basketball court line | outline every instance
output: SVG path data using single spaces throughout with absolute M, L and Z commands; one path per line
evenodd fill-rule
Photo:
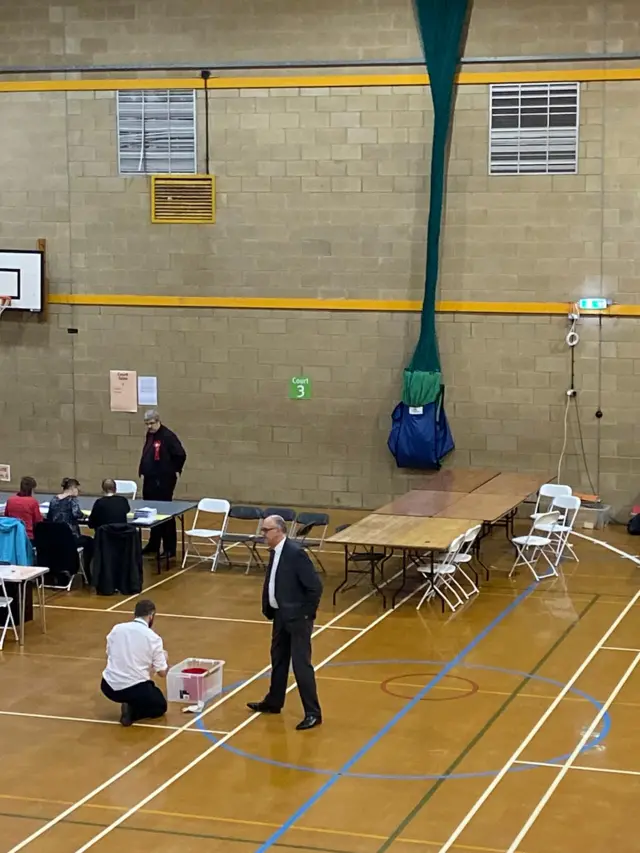
M 267 665 L 209 706 L 202 712 L 131 762 L 23 840 L 5 853 L 17 853 L 48 831 L 134 769 L 151 756 L 170 743 L 186 730 L 196 726 L 199 721 L 243 690 L 250 684 L 260 679 L 270 671 L 271 667 Z M 179 777 L 174 776 L 147 798 L 137 804 L 118 820 L 113 823 L 76 853 L 81 853 L 109 833 L 136 812 Z M 347 641 L 335 652 L 318 665 L 316 669 L 324 665 L 347 648 L 354 642 L 394 611 L 389 609 Z M 314 630 L 312 637 L 314 638 L 354 610 L 365 601 L 375 595 L 377 591 L 373 589 L 334 617 L 329 623 Z M 261 715 L 257 713 L 251 715 L 242 723 L 210 747 L 198 757 L 198 763 L 222 745 L 231 737 Z M 383 585 L 387 585 L 401 575 L 401 570 L 385 581 Z M 180 776 L 196 765 L 192 762 L 180 771 Z M 288 687 L 288 692 L 294 688 L 295 684 Z
M 143 807 L 184 776 L 206 758 L 254 721 L 260 717 L 261 713 L 254 713 L 228 733 L 213 744 L 127 811 L 97 835 L 74 852 L 84 853 L 139 811 Z M 356 642 L 393 613 L 414 595 L 425 587 L 427 583 L 423 583 L 402 599 L 395 608 L 387 609 L 375 619 L 314 667 L 314 671 L 318 671 Z M 254 680 L 255 676 L 240 685 L 236 690 L 241 690 Z M 295 682 L 287 687 L 287 694 L 298 687 Z M 7 852 L 15 853 L 21 846 Z M 205 714 L 193 721 L 194 725 Z M 371 594 L 375 594 L 376 590 L 372 590 Z
M 0 710 L 0 716 L 10 717 L 27 718 L 68 722 L 77 722 L 93 724 L 113 725 L 120 726 L 120 721 L 57 715 Z M 132 726 L 153 729 L 178 731 L 181 727 L 168 725 L 160 725 L 148 724 L 136 722 Z M 208 730 L 211 734 L 218 735 L 224 735 L 228 734 L 228 730 L 222 731 Z M 188 729 L 188 733 L 202 731 L 202 729 Z
M 602 646 L 603 650 L 614 651 L 625 652 L 636 653 L 636 654 L 640 653 L 640 649 L 622 647 Z
M 640 776 L 640 771 L 629 770 L 578 765 L 573 764 L 570 769 L 574 771 L 581 771 L 619 775 Z M 566 765 L 558 763 L 538 762 L 521 760 L 514 762 L 514 764 L 538 767 L 556 768 L 561 769 Z
M 457 826 L 441 849 L 439 853 L 447 853 L 493 792 L 508 773 L 513 765 L 542 728 L 570 690 L 582 675 L 640 598 L 639 590 L 627 604 L 596 645 L 592 649 L 556 698 L 523 740 L 501 769 Z
M 515 853 L 518 849 L 522 840 L 526 837 L 580 753 L 581 753 L 585 745 L 592 736 L 615 699 L 633 673 L 640 662 L 640 651 L 633 660 L 617 683 L 591 724 L 586 730 L 578 743 L 542 796 L 518 834 L 505 853 Z
M 105 609 L 109 612 L 115 611 L 119 607 L 137 598 L 142 598 L 145 594 L 169 581 L 174 579 L 197 567 L 200 563 L 206 561 L 200 561 L 191 565 L 181 569 L 174 573 L 160 580 L 148 587 L 142 589 L 140 593 L 132 595 L 117 603 Z M 226 551 L 230 550 L 241 543 L 233 543 L 226 547 Z
M 517 607 L 531 595 L 535 588 L 534 582 L 522 592 L 463 647 L 453 658 L 444 663 L 442 667 L 414 697 L 409 700 L 377 731 L 355 752 L 310 796 L 258 847 L 256 853 L 265 853 L 279 843 L 283 836 L 306 815 L 335 784 L 340 780 L 390 732 L 428 693 L 459 665 L 463 663 L 467 657 L 501 622 L 515 611 Z M 81 849 L 75 853 L 84 853 Z M 217 743 L 222 743 L 224 739 Z
M 278 827 L 278 823 L 242 818 L 197 814 L 150 809 L 141 809 L 139 814 L 149 816 L 166 818 L 191 822 L 204 822 L 229 824 L 235 826 L 249 826 L 273 829 Z M 384 836 L 371 833 L 361 833 L 347 830 L 308 826 L 293 826 L 292 831 L 296 832 L 317 834 L 351 838 L 368 839 L 378 841 L 383 840 Z M 0 793 L 0 801 L 7 800 L 61 806 L 71 805 L 69 801 Z M 103 803 L 89 803 L 84 808 L 99 811 L 123 812 L 126 807 Z M 441 842 L 403 837 L 400 842 L 412 845 L 433 846 L 439 846 Z M 496 848 L 459 844 L 459 848 L 482 853 L 504 853 Z M 31 820 L 34 816 L 24 816 Z M 165 831 L 169 834 L 177 834 L 170 831 Z M 299 845 L 290 845 L 298 849 Z
M 191 619 L 195 620 L 259 625 L 269 627 L 270 623 L 265 619 L 252 619 L 198 615 L 167 613 L 161 610 L 158 614 L 158 618 L 164 618 Z M 51 605 L 47 604 L 44 606 L 49 609 L 86 612 L 108 614 L 113 615 L 113 611 L 109 609 L 63 605 Z M 335 625 L 329 623 L 318 625 L 315 627 L 326 629 L 358 632 L 361 628 Z M 134 611 L 117 611 L 123 615 L 133 615 Z M 41 605 L 34 603 L 34 608 Z M 375 593 L 374 589 L 371 593 Z
M 174 838 L 223 841 L 253 846 L 256 843 L 254 839 L 235 836 L 224 836 L 207 832 L 202 832 L 182 830 L 168 830 L 155 827 L 147 827 L 125 826 L 123 830 L 135 833 L 166 836 L 173 836 Z M 294 829 L 304 832 L 328 834 L 352 838 L 378 841 L 383 837 L 372 834 L 330 830 L 308 827 Z M 290 843 L 282 842 L 278 846 L 283 849 L 289 849 L 299 851 L 304 850 L 310 853 L 349 853 L 345 850 L 315 845 L 311 847 L 307 845 L 303 847 L 298 843 Z M 425 847 L 440 847 L 440 842 L 424 839 L 401 838 L 400 843 Z M 458 848 L 476 853 L 504 853 L 500 849 L 490 847 L 459 844 Z M 96 821 L 72 819 L 65 822 L 70 826 L 80 826 L 100 829 L 106 824 Z M 0 817 L 15 818 L 32 821 L 36 819 L 32 815 L 13 812 L 0 812 Z M 235 823 L 250 826 L 259 825 L 254 821 L 239 821 Z M 190 819 L 201 817 L 199 816 L 183 816 Z M 265 822 L 264 826 L 274 826 Z M 143 812 L 148 815 L 152 812 Z

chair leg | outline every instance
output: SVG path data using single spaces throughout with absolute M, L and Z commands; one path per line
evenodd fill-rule
M 88 577 L 87 577 L 84 560 L 84 549 L 79 547 L 78 552 L 78 559 L 80 570 L 81 576 L 82 574 L 83 582 L 87 585 L 89 585 Z
M 19 642 L 19 637 L 11 609 L 11 605 L 7 603 L 7 615 L 0 636 L 0 650 L 3 649 L 4 642 L 9 626 L 11 626 L 16 642 Z
M 425 600 L 433 594 L 435 590 L 435 585 L 429 584 L 425 592 L 419 602 L 416 608 L 417 612 L 420 609 Z
M 319 556 L 317 552 L 312 550 L 313 549 L 308 549 L 308 552 L 312 558 L 316 563 L 320 569 L 322 573 L 326 574 L 326 570 L 321 561 Z
M 221 539 L 219 538 L 216 544 L 216 549 L 214 554 L 212 558 L 212 562 L 211 571 L 215 572 L 217 568 L 217 565 L 221 549 Z M 213 539 L 210 544 L 214 544 Z

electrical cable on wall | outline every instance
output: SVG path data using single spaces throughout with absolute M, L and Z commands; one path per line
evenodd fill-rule
M 575 384 L 575 351 L 580 341 L 580 337 L 576 329 L 580 318 L 580 314 L 578 306 L 574 304 L 568 316 L 571 326 L 564 340 L 570 349 L 570 383 L 566 393 L 567 397 L 565 405 L 563 423 L 563 444 L 558 463 L 557 482 L 561 482 L 562 467 L 567 448 L 569 433 L 569 415 L 572 401 L 575 405 L 576 421 L 580 446 L 580 453 L 588 481 L 593 494 L 597 494 L 590 473 L 585 447 L 578 401 L 578 394 Z

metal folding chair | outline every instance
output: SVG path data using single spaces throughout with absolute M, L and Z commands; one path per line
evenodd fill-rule
M 4 579 L 0 576 L 0 611 L 6 607 L 6 617 L 3 624 L 0 628 L 0 650 L 3 649 L 4 640 L 9 627 L 12 629 L 16 642 L 20 642 L 11 607 L 14 598 L 8 596 Z
M 329 517 L 326 513 L 299 512 L 297 516 L 292 538 L 304 547 L 315 561 L 322 572 L 327 573 L 317 552 L 322 549 L 328 528 L 329 522 Z M 309 538 L 309 534 L 317 528 L 321 528 L 321 532 L 319 538 Z
M 455 559 L 463 545 L 465 536 L 461 533 L 450 545 L 442 561 L 434 563 L 430 566 L 417 566 L 417 571 L 431 581 L 415 610 L 419 610 L 426 599 L 431 597 L 434 593 L 440 596 L 442 602 L 448 606 L 450 610 L 454 611 L 464 604 L 468 597 L 461 585 L 455 577 L 458 569 Z
M 226 532 L 230 507 L 230 503 L 226 500 L 220 499 L 202 498 L 198 504 L 192 528 L 185 532 L 186 542 L 186 548 L 182 563 L 182 569 L 186 566 L 187 560 L 193 550 L 198 558 L 196 564 L 211 559 L 211 571 L 216 571 L 218 561 L 222 546 L 222 538 Z M 217 516 L 222 516 L 222 521 L 219 527 L 213 528 L 198 527 L 198 521 L 201 514 Z M 202 554 L 198 548 L 202 545 L 210 546 L 215 550 L 208 554 Z
M 257 545 L 263 541 L 260 533 L 263 517 L 263 511 L 257 506 L 237 505 L 230 508 L 228 518 L 230 523 L 234 519 L 244 523 L 244 530 L 229 530 L 229 525 L 221 538 L 222 548 L 222 554 L 231 567 L 232 562 L 227 552 L 227 546 L 234 545 L 243 545 L 247 550 L 249 555 L 245 573 L 248 574 L 254 559 L 264 569 L 265 565 L 257 549 Z M 255 528 L 251 531 L 245 529 L 253 523 Z
M 557 524 L 560 518 L 560 511 L 544 513 L 533 519 L 532 525 L 527 535 L 513 538 L 512 540 L 517 552 L 515 560 L 509 575 L 510 578 L 519 566 L 526 565 L 532 573 L 536 581 L 557 576 L 555 545 L 548 528 Z M 536 566 L 541 556 L 549 567 L 549 572 L 543 575 L 537 573 Z

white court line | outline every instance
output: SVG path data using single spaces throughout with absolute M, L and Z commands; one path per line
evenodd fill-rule
M 252 619 L 198 615 L 168 613 L 161 611 L 157 614 L 159 618 L 166 617 L 170 618 L 225 622 L 245 624 L 255 624 L 269 627 L 270 623 L 265 619 Z M 52 605 L 46 604 L 45 606 L 49 609 L 98 613 L 103 613 L 114 614 L 111 609 L 57 605 Z M 331 630 L 356 631 L 360 630 L 359 628 L 334 625 L 330 623 L 315 626 L 319 629 L 323 629 L 330 628 Z M 118 611 L 122 615 L 132 615 L 135 611 L 129 610 L 127 611 Z M 39 607 L 39 604 L 34 603 L 34 607 Z
M 571 678 L 564 686 L 556 698 L 502 768 L 458 825 L 449 838 L 440 849 L 440 853 L 447 853 L 508 772 L 547 721 L 553 712 L 558 706 L 626 616 L 640 598 L 640 591 L 638 591 L 582 663 Z
M 614 688 L 591 724 L 587 729 L 577 745 L 543 795 L 520 831 L 505 853 L 515 853 L 523 839 L 525 838 L 567 773 L 572 767 L 573 763 L 591 737 L 609 708 L 632 674 L 640 661 L 640 653 L 638 653 Z
M 640 771 L 607 768 L 579 765 L 574 764 L 569 768 L 573 771 L 583 771 L 621 775 L 640 776 Z M 557 763 L 527 761 L 523 760 L 514 762 L 514 764 L 527 766 L 555 768 L 561 769 L 566 765 Z
M 106 612 L 112 612 L 117 608 L 134 600 L 141 597 L 152 590 L 162 585 L 167 582 L 176 578 L 190 570 L 194 566 L 189 566 L 168 576 L 146 588 L 142 589 L 140 593 L 132 595 L 113 605 L 107 608 L 106 607 Z
M 636 653 L 640 653 L 640 649 L 631 648 L 623 647 L 619 647 L 603 646 L 602 649 L 604 650 L 608 650 L 625 652 Z
M 243 690 L 250 684 L 260 679 L 270 671 L 271 667 L 267 665 L 190 720 L 179 729 L 173 732 L 98 786 L 5 853 L 17 853 L 84 805 L 176 738 L 185 731 L 193 727 L 203 718 Z M 316 629 L 311 636 L 315 637 L 358 607 L 363 602 L 376 594 L 377 590 L 373 589 L 337 615 L 326 625 Z M 203 758 L 259 716 L 261 714 L 252 714 L 245 721 L 214 744 L 200 757 Z M 315 668 L 317 669 L 353 643 L 362 634 L 356 634 L 328 658 Z M 122 818 L 124 819 L 142 807 L 144 803 L 139 803 Z M 384 582 L 385 586 L 401 575 L 400 571 Z M 115 827 L 115 823 L 104 830 L 104 835 Z M 372 627 L 380 621 L 379 617 L 368 627 Z M 394 610 L 388 610 L 382 616 L 388 615 Z M 92 844 L 98 840 L 98 836 L 89 843 Z M 291 685 L 287 690 L 292 690 L 295 685 Z M 174 780 L 172 778 L 166 786 Z
M 0 716 L 28 718 L 68 722 L 79 722 L 108 725 L 121 725 L 119 721 L 56 715 L 0 710 Z M 139 727 L 176 731 L 180 730 L 179 726 L 147 724 L 137 722 L 132 725 Z M 223 735 L 228 733 L 227 731 L 215 730 L 207 730 L 210 734 Z M 189 733 L 193 732 L 204 731 L 201 729 L 189 729 Z
M 114 821 L 81 847 L 77 849 L 74 853 L 84 853 L 109 834 L 200 763 L 262 714 L 254 713 L 199 755 Z M 385 611 L 378 617 L 314 667 L 314 671 L 318 671 L 363 636 L 394 612 L 396 607 Z M 411 592 L 398 603 L 398 608 L 428 584 L 425 582 Z M 293 683 L 287 689 L 287 694 L 295 689 L 297 685 Z M 17 847 L 7 853 L 14 853 Z
M 196 567 L 200 563 L 195 563 L 165 577 L 148 587 L 141 590 L 141 593 L 132 595 L 106 609 L 108 613 L 114 611 L 119 607 L 137 598 L 141 597 L 148 592 L 162 585 L 167 582 L 176 578 Z M 227 552 L 240 543 L 233 543 L 226 548 Z

